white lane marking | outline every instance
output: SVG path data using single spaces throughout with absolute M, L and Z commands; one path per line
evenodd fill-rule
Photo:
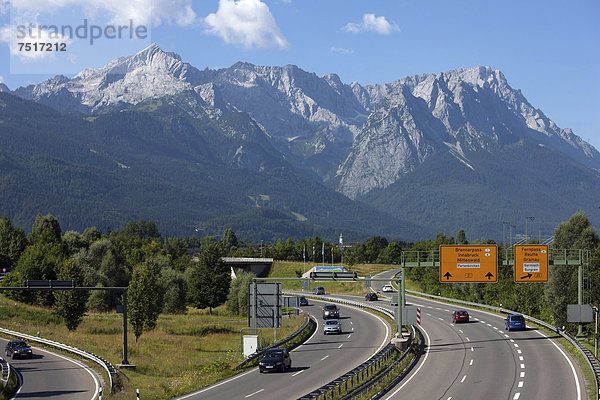
M 328 355 L 324 356 L 326 357 L 321 358 L 321 362 L 322 361 L 328 358 L 330 356 Z
M 509 338 L 509 335 L 508 334 L 504 334 L 505 337 L 508 338 Z
M 522 352 L 519 348 L 517 351 L 518 354 L 522 354 Z
M 442 321 L 443 321 L 443 318 L 439 317 L 437 318 Z
M 487 322 L 480 320 L 479 322 L 483 324 L 484 324 Z
M 410 377 L 408 377 L 400 387 L 393 392 L 387 397 L 386 396 L 385 400 L 389 400 L 393 397 L 411 381 L 425 364 L 428 357 L 430 353 L 430 343 L 430 338 L 426 330 L 425 330 L 422 325 L 420 328 L 424 334 L 427 339 L 426 343 L 428 343 L 429 345 L 427 345 L 425 355 L 422 362 L 419 366 Z
M 449 309 L 445 309 L 446 312 L 450 312 L 450 310 Z
M 465 340 L 470 341 L 470 338 L 468 337 L 465 338 L 467 339 Z
M 534 331 L 544 338 L 548 339 L 563 356 L 567 361 L 570 366 L 576 385 L 577 392 L 577 396 L 576 400 L 581 400 L 581 389 L 578 377 L 577 378 L 577 373 L 571 361 L 561 348 L 552 340 L 547 336 L 543 333 L 538 330 Z M 467 307 L 464 308 L 486 314 L 494 317 L 503 319 L 503 317 L 492 313 L 488 312 Z M 430 301 L 435 303 L 439 303 L 434 300 L 428 300 Z M 514 347 L 519 347 L 516 343 Z
M 514 344 L 514 345 L 517 349 L 519 346 L 519 345 L 515 343 Z
M 538 330 L 535 331 L 535 332 L 544 337 L 548 339 L 559 351 L 567 361 L 571 369 L 574 379 L 576 383 L 577 395 L 577 400 L 581 400 L 581 389 L 578 377 L 575 369 L 571 361 L 561 348 L 552 340 L 547 336 L 543 333 Z
M 463 383 L 465 380 L 467 376 L 466 375 L 464 376 L 463 377 L 460 382 L 461 383 Z
M 515 392 L 515 396 L 514 394 L 513 400 L 518 400 L 520 396 L 520 394 L 518 391 L 516 394 Z
M 523 387 L 524 383 L 523 381 L 519 381 L 518 383 L 518 387 L 521 388 Z
M 520 378 L 524 378 L 525 376 L 525 372 L 521 372 L 520 374 Z
M 350 322 L 351 326 L 353 323 L 351 320 Z
M 347 338 L 350 338 L 351 336 L 351 334 L 349 334 Z
M 460 334 L 461 333 L 464 333 L 463 330 L 459 329 Z
M 470 349 L 473 353 L 474 349 L 472 346 Z
M 446 400 L 451 400 L 452 398 L 453 397 L 448 397 L 448 399 Z
M 255 392 L 245 396 L 245 398 L 248 398 L 265 390 L 263 389 L 265 388 L 261 389 Z
M 514 339 L 510 339 L 510 342 L 514 343 Z
M 475 360 L 471 359 L 469 365 L 472 366 L 474 361 Z
M 351 330 L 354 331 L 354 330 L 353 326 Z
M 524 360 L 524 357 L 523 356 L 519 356 L 519 360 L 522 361 Z
M 493 329 L 498 330 L 498 328 L 494 326 Z
M 520 366 L 521 369 L 525 369 L 525 364 L 523 363 L 521 363 Z
M 45 350 L 43 350 L 37 347 L 32 347 L 33 349 L 50 354 L 75 364 L 83 369 L 88 372 L 94 381 L 95 385 L 95 391 L 91 399 L 91 400 L 95 399 L 100 390 L 100 385 L 98 380 L 95 374 L 91 372 L 90 368 L 83 364 L 73 359 Z
M 301 370 L 291 375 L 293 377 L 294 377 L 303 372 L 305 370 Z
M 429 313 L 426 313 L 427 316 L 433 316 Z
M 341 348 L 343 345 L 343 343 L 339 345 L 338 348 Z
M 491 327 L 492 325 L 490 323 L 486 323 L 487 326 Z

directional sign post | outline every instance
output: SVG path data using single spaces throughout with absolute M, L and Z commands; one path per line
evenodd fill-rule
M 537 244 L 533 245 L 515 245 L 514 250 L 514 282 L 548 282 L 548 267 L 549 263 L 548 250 L 548 245 L 542 245 Z
M 497 282 L 497 245 L 440 245 L 440 282 L 456 283 L 457 282 L 477 282 L 484 283 Z

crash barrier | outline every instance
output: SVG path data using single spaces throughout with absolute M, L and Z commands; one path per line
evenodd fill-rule
M 10 377 L 10 373 L 11 369 L 9 364 L 1 357 L 0 358 L 0 366 L 1 370 L 0 383 L 0 398 L 2 398 L 2 395 L 8 386 L 8 382 Z
M 368 360 L 340 377 L 301 397 L 300 400 L 337 398 L 343 400 L 361 398 L 368 395 L 375 390 L 382 391 L 386 389 L 381 387 L 380 383 L 386 382 L 390 380 L 393 385 L 398 380 L 390 377 L 399 373 L 398 369 L 402 366 L 405 371 L 413 366 L 417 359 L 416 357 L 408 367 L 404 367 L 403 362 L 412 350 L 412 345 L 417 331 L 413 327 L 407 349 L 401 354 L 394 344 L 389 344 Z M 380 312 L 393 319 L 395 315 L 390 311 L 382 307 L 346 299 L 321 295 L 313 296 L 297 292 L 283 292 L 289 295 L 299 295 L 323 301 L 336 303 L 364 309 L 368 308 Z M 405 375 L 400 372 L 401 378 Z
M 313 317 L 307 314 L 302 325 L 294 332 L 290 335 L 283 339 L 261 350 L 256 352 L 248 357 L 245 361 L 233 368 L 233 370 L 237 370 L 246 367 L 250 365 L 262 356 L 262 355 L 267 349 L 280 347 L 293 340 L 302 334 L 306 332 L 312 334 L 317 324 Z
M 78 355 L 88 359 L 100 365 L 107 372 L 109 379 L 109 384 L 111 392 L 116 381 L 115 377 L 117 373 L 116 369 L 106 360 L 92 353 L 74 347 L 50 340 L 25 334 L 18 332 L 0 328 L 0 332 L 12 336 L 28 340 L 28 341 L 42 344 Z
M 596 387 L 596 400 L 600 400 L 600 366 L 597 359 L 594 356 L 583 344 L 567 332 L 546 322 L 530 316 L 522 314 L 525 319 L 543 327 L 560 335 L 578 349 L 584 357 L 594 374 Z M 407 293 L 442 301 L 491 310 L 499 313 L 510 314 L 520 314 L 519 312 L 499 307 L 454 299 L 408 290 L 406 290 Z

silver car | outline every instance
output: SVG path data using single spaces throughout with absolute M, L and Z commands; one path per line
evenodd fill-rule
M 326 335 L 329 333 L 342 333 L 342 326 L 341 322 L 337 319 L 329 319 L 325 321 L 323 329 L 323 333 Z

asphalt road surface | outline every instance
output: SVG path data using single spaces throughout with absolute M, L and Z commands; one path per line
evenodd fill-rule
M 337 378 L 368 359 L 389 342 L 391 333 L 382 319 L 370 313 L 355 308 L 338 305 L 343 325 L 343 333 L 336 335 L 323 335 L 323 322 L 321 310 L 323 303 L 309 299 L 310 305 L 302 308 L 317 318 L 318 326 L 313 336 L 305 343 L 291 352 L 292 366 L 291 370 L 284 372 L 274 372 L 261 374 L 256 368 L 188 395 L 179 397 L 179 400 L 206 399 L 292 399 L 298 398 Z
M 437 302 L 407 295 L 407 304 L 421 307 L 421 327 L 427 342 L 427 351 L 410 375 L 388 393 L 383 399 L 444 399 L 500 399 L 504 400 L 533 399 L 569 399 L 577 400 L 586 399 L 584 379 L 576 363 L 555 339 L 558 335 L 551 336 L 529 325 L 525 331 L 505 331 L 504 316 Z M 465 309 L 469 312 L 471 319 L 470 323 L 453 324 L 451 317 L 452 310 Z M 390 303 L 384 299 L 381 303 Z
M 4 350 L 7 340 L 0 338 L 0 349 L 4 358 L 17 370 L 21 385 L 14 399 L 77 400 L 92 400 L 99 390 L 99 381 L 95 373 L 82 363 L 37 347 L 33 347 L 33 359 L 13 359 L 5 357 Z

